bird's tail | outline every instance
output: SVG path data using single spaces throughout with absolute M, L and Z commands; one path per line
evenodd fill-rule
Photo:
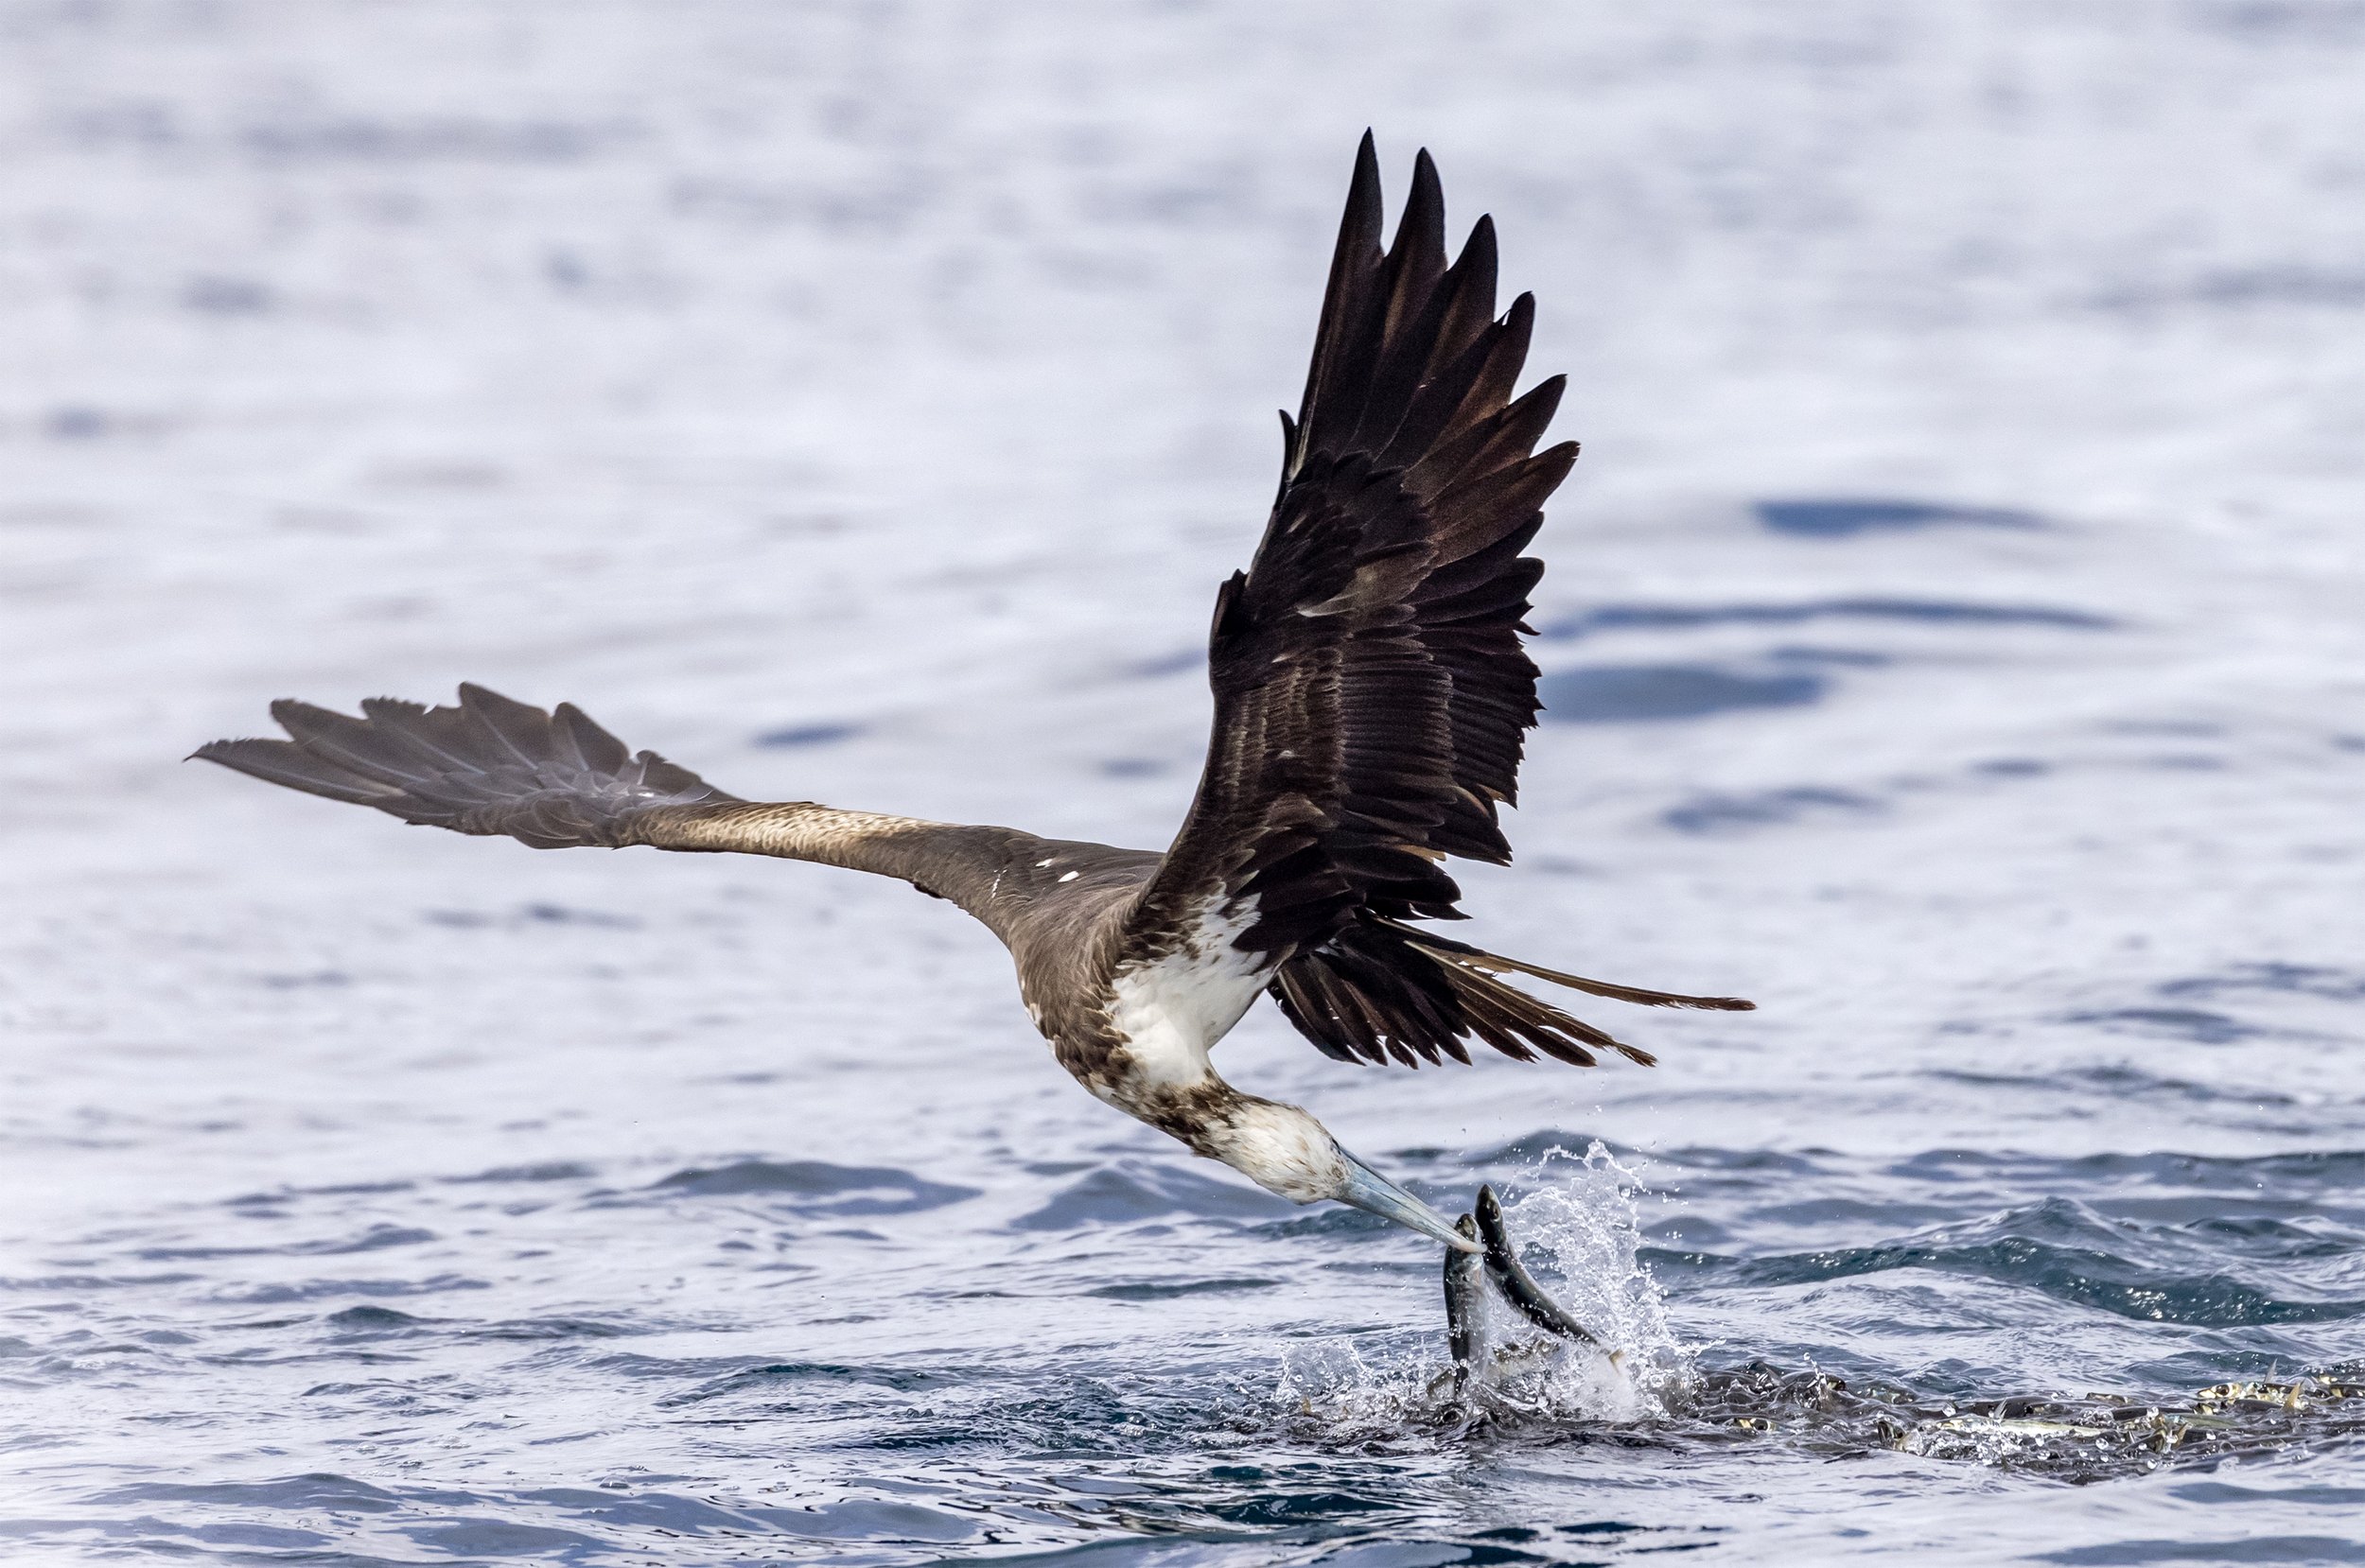
M 569 703 L 548 712 L 464 683 L 457 706 L 434 706 L 384 698 L 365 701 L 359 719 L 289 699 L 275 702 L 270 711 L 291 739 L 217 740 L 193 755 L 285 787 L 377 809 L 406 820 L 471 834 L 513 837 L 536 848 L 625 845 L 631 818 L 653 808 L 734 801 L 693 774 L 646 750 L 635 754 Z
M 1514 972 L 1605 998 L 1646 1005 L 1747 1011 L 1755 1005 L 1742 999 L 1679 995 L 1589 980 L 1492 954 L 1475 947 L 1390 920 L 1366 918 L 1338 933 L 1320 949 L 1302 950 L 1275 971 L 1270 992 L 1294 1025 L 1326 1054 L 1342 1060 L 1407 1064 L 1470 1059 L 1463 1040 L 1470 1036 L 1516 1059 L 1532 1060 L 1537 1052 L 1578 1066 L 1596 1065 L 1595 1049 L 1613 1050 L 1640 1064 L 1652 1065 L 1655 1057 L 1499 979 Z

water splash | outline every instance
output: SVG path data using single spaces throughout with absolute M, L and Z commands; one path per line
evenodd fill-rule
M 1476 1434 L 1550 1445 L 1597 1441 L 1684 1447 L 1756 1444 L 1827 1458 L 1893 1452 L 2084 1483 L 2354 1437 L 2365 1430 L 2365 1389 L 2336 1370 L 2289 1383 L 2225 1384 L 2179 1398 L 2087 1393 L 1960 1401 L 1881 1378 L 1848 1380 L 1818 1368 L 1703 1367 L 1712 1344 L 1685 1342 L 1670 1325 L 1665 1289 L 1642 1259 L 1641 1176 L 1596 1140 L 1582 1154 L 1549 1146 L 1511 1186 L 1505 1218 L 1526 1265 L 1576 1318 L 1597 1333 L 1610 1352 L 1541 1334 L 1490 1290 L 1481 1294 L 1473 1368 L 1460 1377 L 1432 1335 L 1375 1348 L 1371 1337 L 1315 1340 L 1286 1358 L 1275 1387 L 1284 1427 L 1302 1439 L 1375 1454 L 1441 1448 Z
M 1366 1441 L 1416 1430 L 1450 1431 L 1474 1427 L 1546 1428 L 1641 1422 L 1665 1417 L 1689 1383 L 1693 1350 L 1668 1325 L 1664 1292 L 1641 1259 L 1640 1176 L 1596 1140 L 1580 1155 L 1555 1145 L 1505 1198 L 1506 1219 L 1527 1264 L 1578 1320 L 1593 1330 L 1611 1352 L 1540 1334 L 1515 1311 L 1484 1292 L 1473 1368 L 1464 1378 L 1428 1343 L 1418 1350 L 1372 1352 L 1366 1341 L 1333 1338 L 1309 1342 L 1284 1358 L 1275 1393 L 1287 1418 L 1342 1440 Z

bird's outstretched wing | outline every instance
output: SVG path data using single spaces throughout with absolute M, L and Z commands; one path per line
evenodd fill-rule
M 569 703 L 547 712 L 474 685 L 462 685 L 458 706 L 434 707 L 386 698 L 365 700 L 359 719 L 288 698 L 272 704 L 272 712 L 290 739 L 216 740 L 193 755 L 285 787 L 377 809 L 415 825 L 437 826 L 466 834 L 513 837 L 538 849 L 651 842 L 630 831 L 636 822 L 662 809 L 738 803 L 736 798 L 651 751 L 634 752 Z
M 1448 266 L 1438 176 L 1424 150 L 1393 247 L 1383 252 L 1377 160 L 1368 132 L 1359 150 L 1299 417 L 1283 416 L 1287 452 L 1278 497 L 1250 568 L 1221 586 L 1210 638 L 1214 736 L 1191 814 L 1134 909 L 1130 943 L 1143 961 L 1216 940 L 1272 959 L 1271 992 L 1294 1024 L 1328 1054 L 1355 1061 L 1464 1059 L 1470 1035 L 1522 1059 L 1536 1051 L 1587 1065 L 1597 1044 L 1650 1059 L 1495 977 L 1507 969 L 1638 1002 L 1720 1006 L 1736 1003 L 1607 986 L 1500 959 L 1408 927 L 1407 921 L 1461 918 L 1458 885 L 1438 862 L 1448 855 L 1502 864 L 1511 858 L 1497 811 L 1515 800 L 1524 733 L 1537 715 L 1536 670 L 1519 642 L 1541 564 L 1519 553 L 1540 528 L 1543 504 L 1577 457 L 1573 442 L 1534 451 L 1564 390 L 1560 375 L 1513 396 L 1529 344 L 1533 299 L 1524 293 L 1496 317 L 1496 237 L 1485 217 Z
M 464 683 L 454 706 L 370 698 L 358 718 L 293 700 L 275 702 L 271 710 L 289 738 L 217 740 L 201 747 L 194 756 L 294 790 L 377 809 L 407 822 L 474 835 L 512 837 L 535 848 L 648 846 L 672 851 L 748 853 L 815 862 L 894 877 L 957 903 L 1002 932 L 993 896 L 1005 869 L 1053 851 L 1096 877 L 1138 881 L 1143 854 L 1043 840 L 1013 829 L 944 824 L 797 802 L 745 802 L 649 750 L 636 753 L 569 703 L 548 711 Z

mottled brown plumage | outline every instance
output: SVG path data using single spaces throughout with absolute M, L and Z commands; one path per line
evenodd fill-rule
M 289 740 L 215 741 L 197 754 L 267 780 L 462 832 L 511 836 L 540 848 L 598 845 L 770 854 L 893 876 L 961 906 L 1011 950 L 1028 1010 L 1066 1068 L 1098 1096 L 1300 1201 L 1362 1189 L 1311 1117 L 1235 1091 L 1207 1065 L 1206 1053 L 1263 989 L 1325 1054 L 1367 1063 L 1467 1061 L 1470 1039 L 1514 1056 L 1592 1065 L 1597 1048 L 1651 1057 L 1505 982 L 1508 972 L 1640 1004 L 1743 1009 L 1749 1003 L 1614 986 L 1487 954 L 1420 924 L 1463 917 L 1443 859 L 1510 860 L 1498 811 L 1515 801 L 1525 732 L 1536 720 L 1536 670 L 1519 641 L 1541 564 L 1522 554 L 1577 452 L 1573 443 L 1534 450 L 1561 394 L 1557 376 L 1515 398 L 1533 310 L 1526 294 L 1497 317 L 1495 234 L 1484 218 L 1448 265 L 1439 181 L 1425 151 L 1393 246 L 1383 250 L 1377 165 L 1367 134 L 1358 159 L 1299 415 L 1284 415 L 1285 462 L 1278 497 L 1251 565 L 1218 590 L 1210 642 L 1215 729 L 1190 816 L 1164 855 L 796 803 L 745 803 L 649 752 L 633 753 L 569 704 L 548 713 L 469 686 L 451 708 L 374 699 L 357 720 L 289 700 L 272 706 Z

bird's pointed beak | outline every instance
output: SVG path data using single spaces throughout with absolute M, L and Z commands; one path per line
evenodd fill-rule
M 1422 1233 L 1459 1252 L 1479 1253 L 1484 1250 L 1480 1241 L 1458 1230 L 1454 1224 L 1408 1192 L 1373 1170 L 1358 1158 L 1340 1149 L 1347 1175 L 1336 1199 Z

